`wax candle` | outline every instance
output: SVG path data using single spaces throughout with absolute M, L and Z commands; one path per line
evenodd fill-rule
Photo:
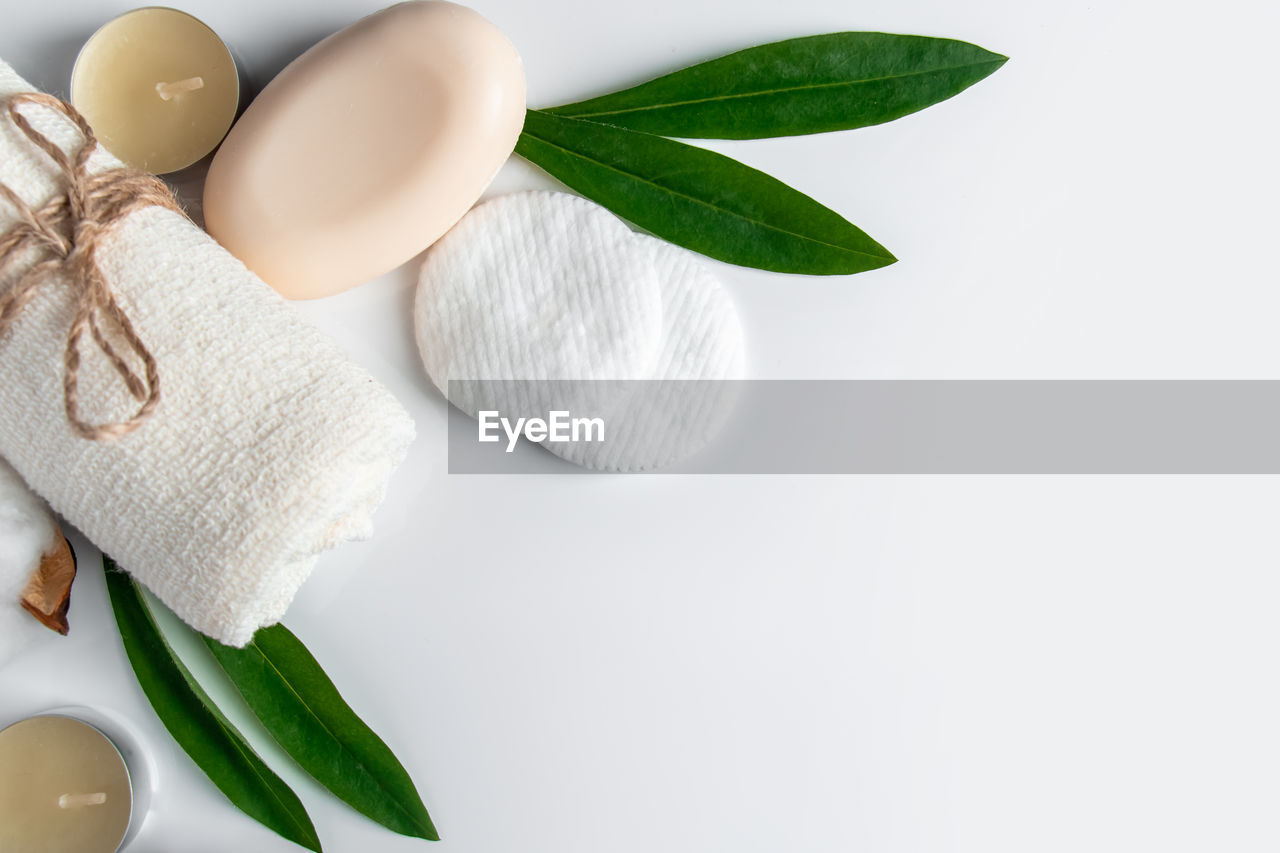
M 125 13 L 102 26 L 81 49 L 72 73 L 71 102 L 86 118 L 105 147 L 130 166 L 157 174 L 178 171 L 211 153 L 226 134 L 234 120 L 240 96 L 237 70 L 228 48 L 210 28 L 187 13 L 168 8 L 148 7 Z
M 132 798 L 129 771 L 117 747 L 99 729 L 72 717 L 49 715 L 25 719 L 0 731 L 0 850 L 27 853 L 114 853 L 122 844 L 131 822 Z

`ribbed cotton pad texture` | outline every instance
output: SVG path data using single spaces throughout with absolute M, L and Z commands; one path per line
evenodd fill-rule
M 543 443 L 548 450 L 574 463 L 598 470 L 633 472 L 653 470 L 674 464 L 703 448 L 722 427 L 731 412 L 744 371 L 744 338 L 734 305 L 722 285 L 696 255 L 660 240 L 636 233 L 635 239 L 650 248 L 663 293 L 663 346 L 648 381 L 626 384 L 627 395 L 610 408 L 605 442 Z
M 645 250 L 637 245 L 629 228 L 606 210 L 575 195 L 532 191 L 499 197 L 477 206 L 431 249 L 424 263 L 414 312 L 417 338 L 428 374 L 449 400 L 472 416 L 485 407 L 530 416 L 555 405 L 600 408 L 602 387 L 589 382 L 555 387 L 526 383 L 487 387 L 481 392 L 469 385 L 448 386 L 449 380 L 607 380 L 649 375 L 661 346 L 662 305 L 657 276 Z
M 36 493 L 196 629 L 227 644 L 244 645 L 258 628 L 279 621 L 322 550 L 371 533 L 371 515 L 414 435 L 413 422 L 392 395 L 285 301 L 189 220 L 171 211 L 148 207 L 129 216 L 98 251 L 99 264 L 109 285 L 158 363 L 162 398 L 150 421 L 117 441 L 94 442 L 77 436 L 67 423 L 63 401 L 63 356 L 67 332 L 75 313 L 71 289 L 51 275 L 0 341 L 0 451 Z M 0 179 L 36 209 L 57 193 L 64 180 L 47 156 L 22 136 L 5 115 L 0 121 Z M 84 416 L 97 422 L 132 413 L 138 406 L 86 334 L 78 383 Z M 70 124 L 52 111 L 28 106 L 21 110 L 37 128 L 68 150 L 80 142 Z M 0 61 L 0 97 L 31 88 Z M 90 161 L 94 171 L 120 164 L 101 150 Z M 15 211 L 0 203 L 0 232 L 15 222 Z
M 605 441 L 542 442 L 553 453 L 586 467 L 616 471 L 647 470 L 669 464 L 701 447 L 722 423 L 731 399 L 727 386 L 689 380 L 740 379 L 743 369 L 742 333 L 732 303 L 712 274 L 691 253 L 635 232 L 599 205 L 566 193 L 532 192 L 499 197 L 477 207 L 429 251 L 422 270 L 415 310 L 418 343 L 429 375 L 450 401 L 472 416 L 483 410 L 496 410 L 506 417 L 546 417 L 551 409 L 567 409 L 576 415 L 605 417 Z M 566 380 L 543 384 L 498 380 Z M 642 383 L 598 380 L 648 380 Z

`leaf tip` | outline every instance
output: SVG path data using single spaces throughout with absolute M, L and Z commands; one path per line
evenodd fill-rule
M 870 260 L 862 269 L 868 271 L 885 267 L 897 263 L 899 259 L 884 247 L 877 243 L 876 246 L 877 251 L 869 255 Z
M 423 806 L 420 814 L 413 817 L 413 821 L 416 831 L 412 833 L 404 833 L 428 841 L 441 841 L 440 837 L 429 814 Z
M 1008 56 L 983 49 L 987 55 L 984 61 L 979 63 L 983 68 L 982 79 L 993 74 L 1005 65 L 1009 60 Z

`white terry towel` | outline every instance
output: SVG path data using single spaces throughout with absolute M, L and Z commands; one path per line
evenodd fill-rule
M 74 311 L 72 295 L 54 276 L 42 287 L 0 343 L 0 452 L 39 495 L 192 626 L 224 643 L 244 645 L 257 628 L 279 621 L 322 550 L 371 533 L 370 515 L 383 496 L 386 481 L 414 438 L 413 422 L 396 400 L 281 298 L 196 226 L 173 212 L 150 207 L 130 215 L 98 253 L 99 265 L 122 307 L 159 364 L 160 406 L 138 430 L 115 441 L 95 442 L 77 436 L 67 423 L 63 400 L 63 350 Z M 0 179 L 34 208 L 48 200 L 63 184 L 57 169 L 4 115 L 0 115 Z M 83 418 L 94 423 L 126 419 L 138 405 L 86 334 L 78 384 Z M 41 107 L 21 108 L 36 128 L 68 150 L 78 145 L 78 134 L 66 120 Z M 0 61 L 0 98 L 31 87 Z M 14 212 L 0 200 L 0 234 L 14 222 Z M 95 170 L 119 163 L 101 152 L 92 160 Z M 12 283 L 13 273 L 0 280 L 0 289 Z

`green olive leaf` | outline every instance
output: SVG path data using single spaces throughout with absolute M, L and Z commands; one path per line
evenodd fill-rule
M 887 122 L 950 98 L 996 71 L 1008 58 L 969 43 L 948 39 L 870 32 L 845 32 L 798 38 L 752 47 L 692 66 L 615 93 L 545 110 L 554 114 L 605 123 L 658 135 L 691 138 L 748 139 L 807 134 L 863 127 Z
M 266 730 L 300 766 L 335 795 L 362 814 L 396 832 L 429 840 L 440 839 L 409 774 L 382 740 L 353 712 L 308 649 L 283 624 L 261 629 L 242 650 L 204 638 L 213 655 Z
M 177 743 L 234 805 L 283 837 L 317 853 L 321 853 L 322 847 L 311 820 L 297 796 L 260 758 L 200 686 L 164 638 L 139 585 L 104 555 L 103 562 L 111 605 L 128 658 L 139 683 L 160 720 Z
M 897 260 L 887 250 L 837 213 L 774 178 L 719 153 L 656 136 L 599 123 L 529 110 L 515 151 L 573 189 L 656 236 L 705 255 L 734 264 L 779 272 L 830 275 L 856 273 L 885 266 Z

